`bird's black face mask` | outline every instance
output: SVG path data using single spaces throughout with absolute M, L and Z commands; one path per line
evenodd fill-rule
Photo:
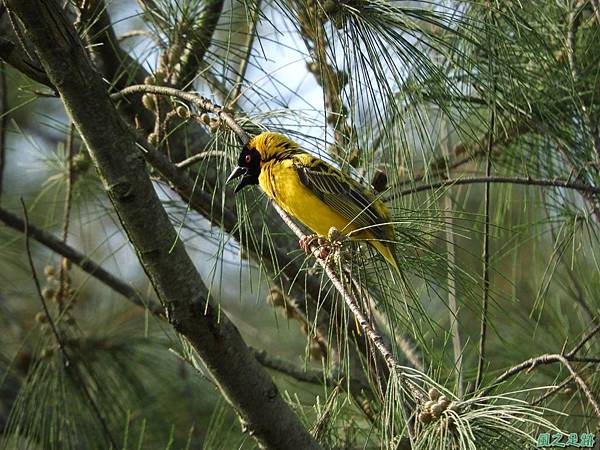
M 242 177 L 234 191 L 236 193 L 246 186 L 259 184 L 260 164 L 261 159 L 258 151 L 245 145 L 241 153 L 238 161 L 238 165 L 232 172 L 227 179 L 226 183 L 228 183 L 234 179 Z

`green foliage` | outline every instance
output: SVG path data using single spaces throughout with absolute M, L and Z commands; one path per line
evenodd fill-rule
M 350 267 L 335 266 L 401 365 L 390 373 L 326 275 L 296 246 L 297 238 L 279 222 L 265 196 L 254 190 L 235 196 L 223 182 L 239 156 L 239 141 L 221 120 L 179 100 L 147 94 L 134 114 L 121 102 L 123 116 L 136 126 L 146 113 L 153 118 L 138 130 L 174 163 L 202 153 L 183 173 L 194 179 L 194 190 L 210 194 L 209 215 L 198 214 L 154 166 L 148 168 L 166 208 L 209 288 L 211 304 L 234 320 L 248 344 L 285 358 L 298 371 L 317 372 L 321 382 L 307 383 L 272 370 L 279 389 L 313 435 L 325 448 L 456 449 L 533 447 L 538 432 L 594 431 L 598 423 L 593 404 L 600 387 L 597 334 L 588 340 L 571 363 L 592 394 L 591 399 L 563 364 L 541 364 L 494 385 L 504 370 L 536 356 L 568 352 L 598 323 L 600 310 L 598 248 L 599 201 L 600 15 L 592 2 L 387 2 L 376 0 L 302 0 L 295 2 L 163 0 L 106 4 L 88 16 L 74 4 L 68 6 L 86 43 L 104 34 L 99 14 L 106 12 L 121 35 L 118 41 L 148 74 L 146 83 L 191 90 L 221 102 L 250 135 L 265 129 L 287 133 L 305 148 L 369 184 L 378 171 L 386 175 L 380 194 L 392 210 L 402 277 L 396 277 L 363 242 L 342 245 Z M 166 323 L 117 296 L 77 269 L 65 271 L 71 281 L 55 280 L 47 285 L 59 291 L 50 306 L 62 343 L 49 330 L 48 319 L 33 320 L 42 305 L 32 285 L 22 234 L 0 228 L 0 327 L 8 332 L 0 334 L 0 439 L 1 448 L 107 448 L 112 444 L 126 448 L 256 448 L 208 372 L 185 340 L 176 338 Z M 11 96 L 3 114 L 10 118 L 1 206 L 21 215 L 18 198 L 25 197 L 33 221 L 103 265 L 154 302 L 149 285 L 101 187 L 83 144 L 58 103 L 31 93 L 31 83 L 3 66 Z M 492 176 L 507 179 L 501 183 L 475 182 L 452 187 L 452 180 L 485 175 L 488 166 Z M 32 255 L 40 268 L 57 260 L 37 244 Z M 263 299 L 273 285 L 280 289 L 282 300 L 266 305 Z M 433 415 L 432 388 L 449 403 Z M 553 179 L 577 183 L 593 190 L 551 186 Z M 485 355 L 480 355 L 481 315 L 486 317 Z M 98 70 L 111 61 L 102 50 L 95 55 Z M 487 221 L 491 255 L 481 256 Z M 117 68 L 125 80 L 134 80 L 130 64 Z M 483 262 L 490 268 L 487 295 L 484 286 Z M 233 215 L 234 225 L 214 218 Z M 416 188 L 438 182 L 434 189 Z M 481 357 L 483 375 L 476 372 Z

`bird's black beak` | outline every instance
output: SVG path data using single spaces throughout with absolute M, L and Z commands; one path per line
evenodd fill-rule
M 238 184 L 234 190 L 235 194 L 246 185 L 250 184 L 247 174 L 247 168 L 237 166 L 232 172 L 226 180 L 226 184 L 230 183 L 233 180 L 240 177 L 243 177 Z

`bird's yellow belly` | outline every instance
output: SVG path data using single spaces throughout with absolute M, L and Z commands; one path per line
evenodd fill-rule
M 259 183 L 264 192 L 278 203 L 283 209 L 317 234 L 326 236 L 332 226 L 345 234 L 357 229 L 353 224 L 349 224 L 348 220 L 333 210 L 303 185 L 293 167 L 279 167 L 274 170 L 269 167 L 264 167 L 259 177 Z

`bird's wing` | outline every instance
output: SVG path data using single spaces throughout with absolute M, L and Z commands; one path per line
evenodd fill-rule
M 347 176 L 337 169 L 322 161 L 312 158 L 312 160 L 299 162 L 296 166 L 300 181 L 306 187 L 326 204 L 358 228 L 367 228 L 378 239 L 390 239 L 389 226 L 380 226 L 389 220 L 380 201 L 357 182 Z

